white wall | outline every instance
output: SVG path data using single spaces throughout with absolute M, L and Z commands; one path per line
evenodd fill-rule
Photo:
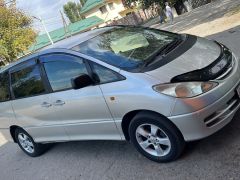
M 99 6 L 91 10 L 84 14 L 85 17 L 87 18 L 92 16 L 96 16 L 104 20 L 104 22 L 106 22 L 111 21 L 115 19 L 120 19 L 122 16 L 118 13 L 120 12 L 124 10 L 125 10 L 125 9 L 121 1 L 122 0 L 109 0 L 111 1 L 106 1 L 105 5 L 107 9 L 108 12 L 107 12 L 103 14 L 101 12 L 99 9 L 101 6 Z M 112 11 L 109 7 L 108 3 L 109 3 L 112 2 L 114 7 L 114 8 Z

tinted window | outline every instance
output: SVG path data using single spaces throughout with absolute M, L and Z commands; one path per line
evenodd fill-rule
M 143 65 L 151 56 L 160 50 L 164 46 L 172 42 L 179 37 L 179 35 L 152 29 L 148 29 L 139 27 L 118 27 L 107 31 L 74 47 L 72 49 L 101 60 L 107 63 L 126 70 L 131 70 Z
M 41 94 L 45 92 L 45 90 L 42 79 L 41 78 L 40 71 L 38 65 L 34 65 L 12 73 L 11 75 L 11 79 L 12 87 L 15 98 L 19 98 L 37 95 Z
M 46 73 L 53 91 L 58 91 L 72 88 L 71 81 L 74 78 L 82 74 L 88 74 L 86 67 L 84 63 L 81 59 L 69 56 L 64 56 L 60 55 L 62 56 L 53 56 L 60 61 L 53 61 L 45 62 L 44 65 Z M 64 59 L 69 60 L 67 61 L 61 61 Z M 76 61 L 72 61 L 70 60 L 74 60 L 77 59 L 77 63 Z M 46 57 L 45 59 L 47 60 L 48 58 Z
M 5 101 L 9 100 L 10 96 L 9 91 L 9 82 L 8 73 L 3 73 L 5 74 L 1 74 L 0 77 L 0 101 Z
M 117 81 L 122 80 L 125 78 L 123 77 L 119 74 L 109 69 L 95 63 L 93 63 L 92 66 L 94 73 L 97 74 L 99 79 L 98 79 L 100 83 L 104 83 Z

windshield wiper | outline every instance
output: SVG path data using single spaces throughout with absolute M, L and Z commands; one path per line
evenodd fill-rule
M 174 48 L 175 50 L 175 47 L 179 45 L 182 41 L 181 39 L 177 38 L 175 39 L 171 42 L 162 47 L 159 52 L 160 55 L 165 55 L 172 51 Z
M 158 50 L 155 52 L 149 57 L 145 60 L 144 67 L 145 67 L 152 63 L 157 59 L 161 58 L 173 50 L 177 46 L 182 42 L 182 39 L 180 38 L 175 38 L 174 40 L 167 44 L 163 46 Z M 158 57 L 160 58 L 155 58 Z

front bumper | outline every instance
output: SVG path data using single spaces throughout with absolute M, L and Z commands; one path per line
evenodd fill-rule
M 240 107 L 240 99 L 236 93 L 236 89 L 240 83 L 240 69 L 238 60 L 235 56 L 236 63 L 234 68 L 229 76 L 223 80 L 219 81 L 219 86 L 211 92 L 207 93 L 201 97 L 201 96 L 196 98 L 176 101 L 172 114 L 169 118 L 179 129 L 182 133 L 185 141 L 191 141 L 201 139 L 210 135 L 216 132 L 222 128 L 230 122 L 236 112 Z M 185 112 L 182 114 L 179 112 Z
M 216 132 L 222 128 L 229 123 L 240 106 L 240 99 L 236 96 L 235 89 L 237 85 L 232 88 L 232 91 L 228 92 L 225 96 L 219 99 L 219 100 L 203 109 L 193 113 L 175 116 L 169 117 L 169 118 L 179 129 L 182 133 L 185 140 L 186 141 L 191 141 L 201 139 L 210 135 Z

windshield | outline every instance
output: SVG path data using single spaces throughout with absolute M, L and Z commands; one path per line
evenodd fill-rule
M 179 35 L 162 31 L 140 27 L 116 27 L 95 37 L 84 42 L 74 47 L 73 50 L 78 51 L 82 53 L 98 59 L 124 70 L 132 70 L 137 68 L 149 61 L 149 58 L 154 58 L 153 55 L 163 47 L 172 42 L 176 39 Z

